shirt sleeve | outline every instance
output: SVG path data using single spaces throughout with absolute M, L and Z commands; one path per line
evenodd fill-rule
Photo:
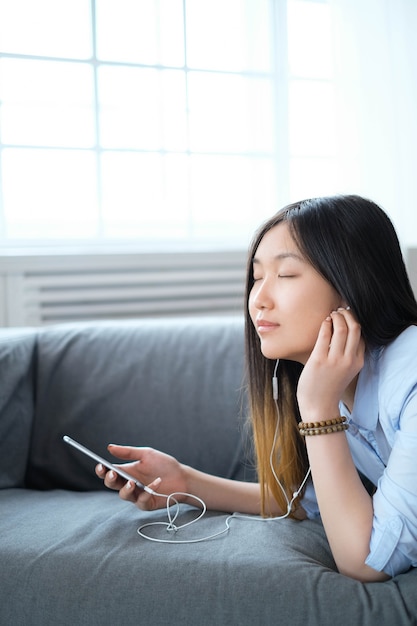
M 305 491 L 304 496 L 301 503 L 309 519 L 316 519 L 320 517 L 320 513 L 314 488 L 311 477 L 307 483 Z
M 379 571 L 384 571 L 391 576 L 398 575 L 417 565 L 417 389 L 414 388 L 403 405 L 394 438 L 393 446 L 386 469 L 378 482 L 378 488 L 373 498 L 374 512 L 374 517 L 369 554 L 366 560 L 366 564 Z

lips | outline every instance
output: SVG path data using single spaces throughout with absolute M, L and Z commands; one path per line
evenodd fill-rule
M 256 321 L 256 325 L 258 333 L 263 333 L 270 332 L 279 327 L 279 324 L 262 319 L 257 319 Z

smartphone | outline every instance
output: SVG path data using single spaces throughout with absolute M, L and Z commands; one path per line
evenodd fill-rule
M 104 466 L 110 470 L 112 470 L 127 481 L 133 481 L 137 487 L 151 493 L 153 492 L 138 480 L 134 477 L 119 467 L 114 465 L 107 460 L 100 456 L 81 444 L 76 441 L 69 436 L 65 435 L 63 438 L 64 442 L 72 446 L 81 452 L 85 454 Z

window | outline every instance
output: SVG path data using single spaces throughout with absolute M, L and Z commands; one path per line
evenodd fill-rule
M 0 0 L 0 237 L 4 245 L 61 243 L 132 241 L 148 246 L 246 245 L 254 227 L 292 197 L 308 196 L 325 174 L 334 171 L 334 120 L 329 6 L 324 1 L 300 0 L 54 0 Z
M 290 194 L 293 199 L 322 195 L 324 189 L 326 193 L 336 193 L 338 189 L 337 146 L 336 102 L 335 96 L 331 9 L 327 2 L 320 2 L 295 0 L 288 2 L 288 40 L 289 92 L 288 96 L 289 154 L 289 168 Z

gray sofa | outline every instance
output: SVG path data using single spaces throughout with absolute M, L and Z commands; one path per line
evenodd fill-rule
M 417 571 L 413 570 L 385 583 L 362 584 L 337 573 L 320 521 L 231 521 L 229 533 L 203 542 L 170 545 L 153 543 L 142 538 L 135 532 L 142 523 L 166 520 L 166 511 L 142 512 L 104 488 L 94 473 L 94 462 L 63 443 L 62 436 L 68 434 L 106 457 L 107 442 L 157 447 L 198 468 L 230 478 L 253 480 L 254 474 L 246 425 L 243 383 L 243 324 L 241 318 L 209 318 L 90 323 L 35 329 L 0 330 L 0 623 L 5 626 L 94 625 L 269 625 L 408 625 L 417 623 Z M 223 530 L 227 514 L 209 511 L 203 520 L 179 532 L 182 540 L 200 538 Z M 181 523 L 196 511 L 185 506 L 181 513 Z M 162 527 L 149 530 L 166 538 L 168 532 Z

